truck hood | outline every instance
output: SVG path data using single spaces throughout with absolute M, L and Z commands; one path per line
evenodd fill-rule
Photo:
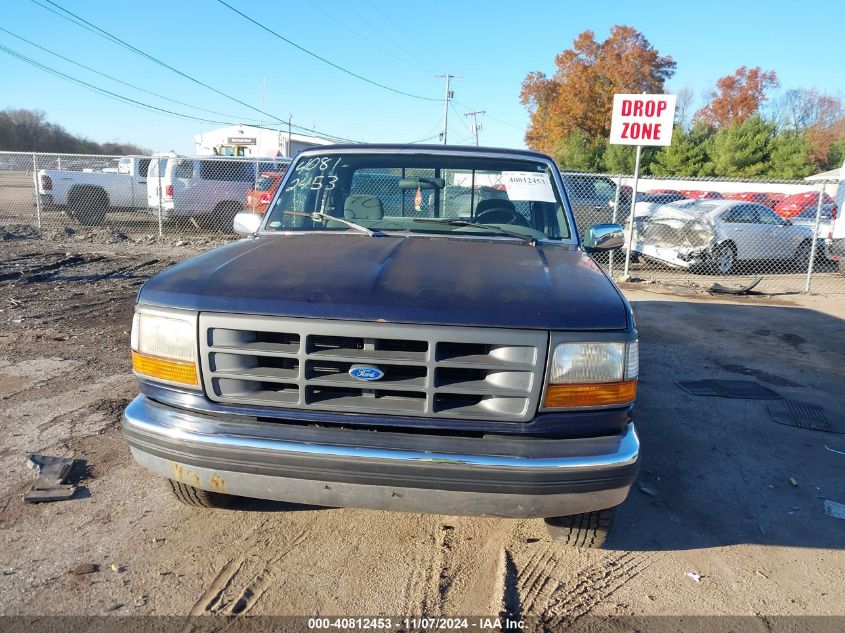
M 524 242 L 447 237 L 411 236 L 369 237 L 354 233 L 262 236 L 229 244 L 185 261 L 151 278 L 139 292 L 139 303 L 194 310 L 296 317 L 429 324 L 559 330 L 624 330 L 631 327 L 630 307 L 617 288 L 580 248 L 572 245 L 532 246 Z

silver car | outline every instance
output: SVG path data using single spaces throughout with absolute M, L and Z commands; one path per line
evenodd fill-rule
M 833 225 L 836 218 L 836 206 L 833 204 L 824 204 L 822 207 L 818 230 L 817 251 L 819 258 L 823 258 L 835 262 L 831 247 Z M 816 205 L 806 209 L 799 214 L 791 219 L 792 224 L 806 226 L 812 231 L 815 225 L 817 210 Z
M 710 269 L 720 274 L 728 274 L 734 271 L 739 263 L 758 260 L 785 260 L 798 265 L 806 265 L 809 261 L 812 242 L 812 227 L 795 224 L 791 221 L 783 219 L 766 206 L 742 201 L 716 200 L 684 200 L 660 206 L 647 215 L 636 218 L 631 250 L 645 258 L 673 267 L 694 270 Z

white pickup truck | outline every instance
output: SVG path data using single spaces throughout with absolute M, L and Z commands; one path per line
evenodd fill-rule
M 106 212 L 112 210 L 147 209 L 147 174 L 151 160 L 149 157 L 138 157 L 130 156 L 121 158 L 116 171 L 98 171 L 88 170 L 80 171 L 43 169 L 38 172 L 38 189 L 39 201 L 43 208 L 60 208 L 66 211 L 68 215 L 83 225 L 97 225 L 103 222 Z

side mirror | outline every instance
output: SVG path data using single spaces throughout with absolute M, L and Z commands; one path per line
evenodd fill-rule
M 624 245 L 624 232 L 622 226 L 617 224 L 595 224 L 587 228 L 583 243 L 585 248 L 589 251 L 607 251 L 619 249 Z
M 257 232 L 263 219 L 263 216 L 258 214 L 246 212 L 240 212 L 235 215 L 233 223 L 233 229 L 235 233 L 245 235 L 252 235 Z

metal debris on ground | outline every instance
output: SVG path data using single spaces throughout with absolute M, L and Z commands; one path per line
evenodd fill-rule
M 70 570 L 70 574 L 77 576 L 86 575 L 95 573 L 99 571 L 99 565 L 92 563 L 82 563 Z
M 649 496 L 654 496 L 658 495 L 657 490 L 647 485 L 640 482 L 637 487 L 641 490 L 640 491 Z
M 772 419 L 776 423 L 804 429 L 836 433 L 845 433 L 845 428 L 834 428 L 822 407 L 812 403 L 793 400 L 782 400 L 782 401 L 770 404 L 767 408 Z
M 677 385 L 692 395 L 701 396 L 714 396 L 743 399 L 766 399 L 773 400 L 778 399 L 782 397 L 772 390 L 754 381 L 732 380 L 721 380 L 709 379 L 698 381 L 677 381 Z
M 751 282 L 745 286 L 738 288 L 731 288 L 715 282 L 708 290 L 709 292 L 721 294 L 729 294 L 736 295 L 747 294 L 762 281 L 762 277 L 759 276 L 754 278 Z
M 830 500 L 824 500 L 824 511 L 827 516 L 834 518 L 841 519 L 845 520 L 845 504 L 838 503 Z
M 38 477 L 23 497 L 24 502 L 34 503 L 58 501 L 71 499 L 77 491 L 77 486 L 65 483 L 71 473 L 77 461 L 73 458 L 64 458 L 34 454 L 29 456 L 27 463 L 28 467 L 38 472 Z

